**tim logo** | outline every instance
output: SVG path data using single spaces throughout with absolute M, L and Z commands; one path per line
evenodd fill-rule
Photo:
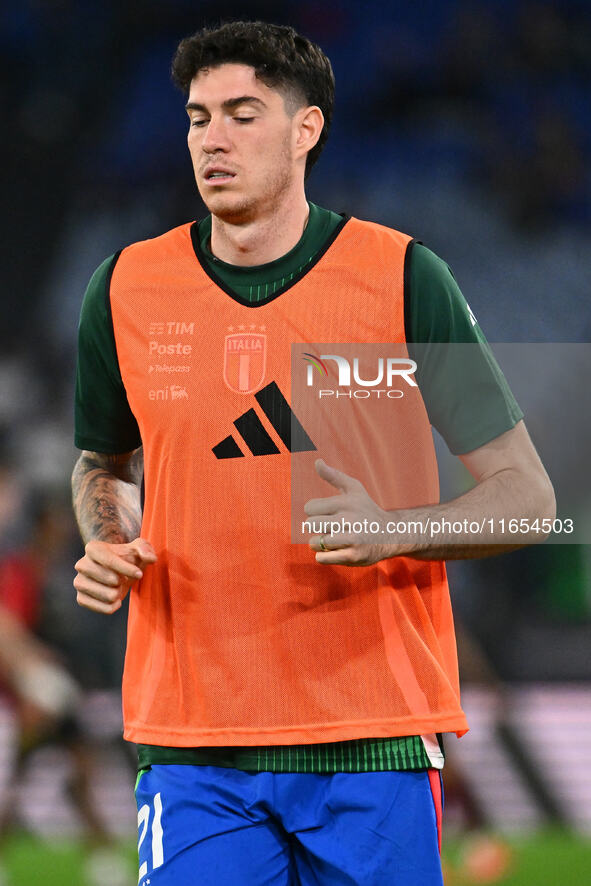
M 267 337 L 264 333 L 241 333 L 226 335 L 224 353 L 224 380 L 227 386 L 236 393 L 249 394 L 259 389 L 265 379 L 266 361 L 266 349 Z

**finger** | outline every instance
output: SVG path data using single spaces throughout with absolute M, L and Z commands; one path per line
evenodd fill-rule
M 122 602 L 120 598 L 111 603 L 102 602 L 83 593 L 79 592 L 76 599 L 78 604 L 83 607 L 96 612 L 104 614 L 111 614 L 117 611 L 121 608 Z
M 127 582 L 121 583 L 114 587 L 107 586 L 79 574 L 75 578 L 73 582 L 76 591 L 103 603 L 111 604 L 125 596 L 128 586 Z
M 342 508 L 343 502 L 342 495 L 325 498 L 318 498 L 309 500 L 304 506 L 304 511 L 306 515 L 316 517 L 322 515 L 330 516 L 335 514 Z
M 78 573 L 96 581 L 100 584 L 107 585 L 114 587 L 118 586 L 122 577 L 115 572 L 104 567 L 94 561 L 88 557 L 85 557 L 76 563 L 75 568 Z
M 364 486 L 355 478 L 350 476 L 343 472 L 326 464 L 322 458 L 315 461 L 315 467 L 318 474 L 322 479 L 344 492 L 350 492 L 357 491 Z
M 142 578 L 143 574 L 135 563 L 125 559 L 125 553 L 135 558 L 135 554 L 133 550 L 127 551 L 123 549 L 132 547 L 129 545 L 123 545 L 117 546 L 119 553 L 116 553 L 112 545 L 104 543 L 91 543 L 86 546 L 86 556 L 96 563 L 120 575 L 136 580 Z M 82 564 L 84 558 L 78 563 Z
M 333 551 L 350 545 L 350 541 L 344 541 L 337 536 L 332 537 L 329 533 L 324 535 L 316 536 L 310 539 L 309 545 L 312 550 L 319 552 Z
M 316 536 L 311 538 L 309 542 L 309 547 L 316 552 L 323 551 L 327 551 L 328 547 L 325 536 Z
M 319 564 L 330 565 L 361 566 L 363 564 L 360 560 L 358 552 L 352 546 L 348 545 L 334 550 L 331 548 L 327 551 L 320 551 L 316 553 L 315 558 Z
M 330 549 L 326 551 L 318 551 L 315 555 L 316 562 L 325 565 L 348 565 L 347 552 L 350 548 L 344 548 L 342 549 L 334 550 Z
M 138 565 L 143 566 L 157 562 L 157 556 L 151 544 L 145 539 L 139 538 L 131 542 L 128 546 L 139 561 Z

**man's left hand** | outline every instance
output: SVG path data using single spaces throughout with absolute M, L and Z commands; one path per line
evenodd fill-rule
M 305 504 L 304 511 L 314 525 L 326 530 L 310 539 L 310 547 L 316 552 L 316 562 L 324 564 L 356 566 L 367 566 L 394 555 L 390 536 L 386 534 L 386 525 L 390 515 L 376 504 L 360 481 L 326 464 L 321 458 L 315 461 L 316 472 L 323 479 L 339 490 L 339 494 L 331 497 L 312 499 Z M 385 543 L 379 543 L 383 537 Z

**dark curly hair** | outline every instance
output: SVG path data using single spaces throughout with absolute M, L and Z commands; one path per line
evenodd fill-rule
M 206 28 L 182 40 L 178 46 L 172 64 L 172 77 L 177 86 L 187 94 L 192 80 L 200 70 L 216 67 L 226 63 L 239 63 L 254 67 L 256 77 L 269 87 L 282 92 L 285 99 L 297 107 L 316 105 L 323 111 L 324 126 L 317 144 L 307 153 L 305 173 L 307 177 L 322 151 L 327 139 L 331 121 L 334 99 L 334 77 L 330 61 L 319 47 L 290 27 L 258 21 L 232 21 L 215 28 Z

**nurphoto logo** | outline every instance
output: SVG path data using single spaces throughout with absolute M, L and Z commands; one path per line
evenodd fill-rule
M 307 387 L 313 387 L 315 376 L 328 377 L 329 369 L 324 361 L 334 361 L 337 369 L 337 387 L 346 390 L 328 389 L 319 389 L 318 394 L 319 399 L 325 397 L 366 399 L 372 396 L 379 398 L 383 395 L 390 399 L 401 399 L 405 391 L 393 386 L 402 382 L 411 387 L 418 387 L 413 375 L 417 368 L 416 362 L 410 358 L 398 357 L 379 357 L 371 370 L 365 363 L 363 373 L 360 368 L 360 361 L 357 356 L 350 360 L 341 355 L 333 354 L 325 354 L 317 355 L 305 353 L 302 358 L 307 364 Z M 359 386 L 354 389 L 351 384 Z

